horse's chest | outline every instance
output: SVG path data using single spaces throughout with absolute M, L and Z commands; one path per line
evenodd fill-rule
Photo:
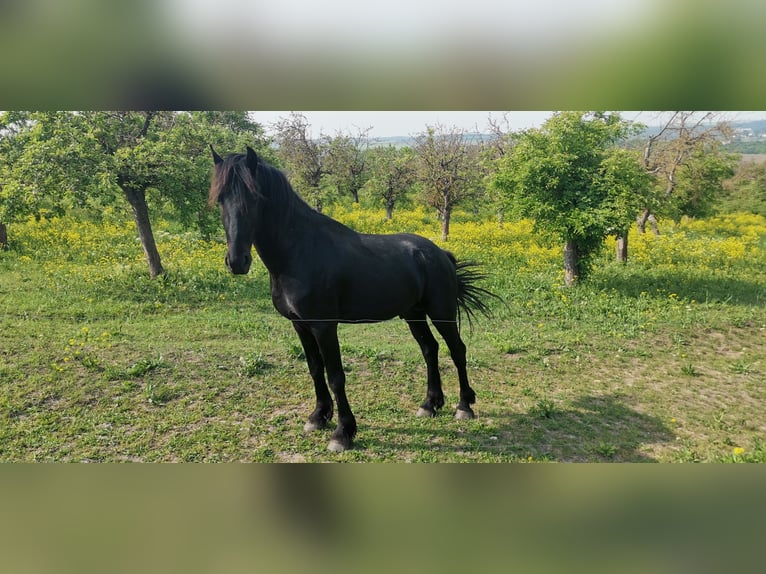
M 328 297 L 324 297 L 315 290 L 309 289 L 304 282 L 300 282 L 287 278 L 271 277 L 271 292 L 273 305 L 280 314 L 292 320 L 299 319 L 316 318 L 317 312 L 320 316 L 327 309 L 321 309 L 329 303 Z M 317 302 L 324 301 L 324 305 Z
M 279 313 L 288 318 L 295 318 L 298 316 L 296 307 L 290 296 L 285 291 L 279 281 L 272 278 L 271 283 L 271 293 L 273 305 Z

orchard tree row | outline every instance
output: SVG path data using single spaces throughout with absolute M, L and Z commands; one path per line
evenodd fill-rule
M 310 125 L 302 114 L 293 113 L 275 124 L 277 152 L 299 192 L 320 212 L 326 202 L 347 197 L 358 203 L 363 194 L 384 205 L 389 219 L 396 204 L 404 200 L 416 201 L 436 210 L 442 224 L 442 240 L 448 239 L 451 214 L 458 204 L 478 212 L 495 213 L 501 222 L 506 215 L 533 218 L 539 231 L 557 237 L 563 245 L 567 284 L 571 284 L 587 273 L 591 260 L 608 235 L 617 235 L 617 259 L 628 261 L 627 231 L 634 223 L 643 233 L 648 225 L 658 234 L 657 216 L 677 220 L 684 215 L 696 217 L 708 215 L 723 195 L 723 182 L 734 174 L 737 157 L 723 152 L 720 142 L 730 130 L 711 113 L 679 112 L 671 113 L 659 131 L 642 139 L 645 126 L 622 119 L 616 112 L 558 112 L 539 128 L 512 133 L 506 122 L 489 120 L 489 136 L 477 138 L 455 127 L 431 126 L 415 136 L 412 148 L 375 147 L 367 136 L 369 129 L 350 134 L 310 138 Z
M 54 215 L 75 209 L 90 213 L 128 208 L 134 219 L 152 277 L 165 273 L 150 225 L 157 213 L 208 236 L 217 224 L 217 214 L 205 204 L 211 168 L 209 144 L 226 151 L 237 151 L 249 144 L 273 164 L 286 170 L 296 190 L 318 211 L 334 201 L 368 202 L 384 207 L 388 219 L 401 204 L 421 203 L 436 211 L 441 221 L 442 240 L 448 240 L 451 215 L 457 206 L 485 216 L 534 218 L 539 231 L 555 237 L 562 243 L 568 284 L 585 275 L 594 254 L 609 234 L 618 236 L 618 259 L 627 260 L 627 232 L 632 224 L 658 232 L 657 219 L 707 215 L 723 194 L 723 182 L 733 175 L 737 158 L 723 152 L 719 143 L 729 128 L 712 114 L 681 112 L 671 113 L 661 131 L 642 138 L 643 126 L 623 119 L 619 114 L 599 112 L 558 112 L 540 127 L 513 133 L 504 120 L 489 120 L 489 135 L 477 138 L 456 127 L 430 126 L 415 136 L 411 147 L 379 146 L 369 136 L 371 128 L 313 138 L 306 117 L 295 112 L 275 123 L 272 138 L 244 112 L 101 111 L 97 112 L 3 112 L 0 116 L 0 243 L 7 244 L 6 224 L 29 216 Z M 759 193 L 755 175 L 737 187 Z

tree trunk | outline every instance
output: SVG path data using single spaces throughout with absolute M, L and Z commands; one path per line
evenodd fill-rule
M 627 263 L 628 257 L 628 232 L 623 232 L 617 236 L 616 243 L 616 261 L 620 263 Z
M 566 243 L 564 249 L 565 282 L 567 286 L 571 286 L 577 283 L 580 274 L 579 265 L 580 267 L 579 256 L 576 244 L 571 238 Z
M 319 213 L 323 213 L 323 203 L 320 190 L 317 186 L 316 188 L 312 188 L 311 193 L 311 198 L 312 196 L 314 210 Z
M 657 220 L 653 214 L 648 215 L 648 221 L 652 229 L 652 231 L 655 236 L 659 236 L 660 232 Z
M 8 248 L 7 226 L 4 223 L 0 222 L 0 249 L 5 250 L 9 249 Z
M 657 221 L 654 215 L 650 211 L 649 209 L 645 209 L 637 218 L 637 227 L 640 234 L 646 233 L 646 226 L 647 222 L 649 222 L 655 235 L 660 235 L 660 233 Z
M 451 212 L 451 208 L 445 207 L 444 213 L 442 215 L 442 230 L 441 237 L 442 241 L 448 241 Z
M 139 236 L 141 242 L 148 262 L 150 277 L 153 278 L 166 274 L 161 262 L 160 254 L 157 249 L 151 226 L 145 194 L 145 190 L 141 189 L 136 189 L 123 184 L 122 188 L 132 208 Z
M 648 209 L 644 209 L 641 214 L 638 215 L 636 220 L 638 232 L 641 234 L 644 234 L 646 230 L 646 223 L 651 213 Z
M 387 200 L 385 209 L 386 211 L 386 218 L 387 220 L 391 220 L 394 207 L 394 203 L 392 201 L 388 201 Z

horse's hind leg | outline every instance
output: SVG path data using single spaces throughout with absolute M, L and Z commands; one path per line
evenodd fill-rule
M 432 334 L 428 326 L 425 313 L 420 314 L 415 313 L 404 316 L 413 336 L 420 346 L 427 368 L 427 395 L 417 412 L 417 416 L 435 416 L 437 411 L 444 405 L 444 399 L 438 365 L 438 343 Z
M 466 347 L 460 337 L 458 328 L 455 321 L 434 321 L 434 325 L 445 340 L 458 373 L 460 389 L 460 398 L 455 416 L 457 419 L 473 419 L 475 415 L 470 405 L 475 403 L 476 396 L 468 381 L 466 365 Z
M 301 341 L 304 351 L 310 374 L 314 383 L 316 398 L 316 405 L 315 409 L 308 418 L 308 422 L 304 425 L 304 430 L 309 431 L 319 430 L 326 427 L 333 414 L 333 402 L 325 378 L 325 366 L 317 343 L 311 331 L 305 323 L 293 322 L 294 327 Z

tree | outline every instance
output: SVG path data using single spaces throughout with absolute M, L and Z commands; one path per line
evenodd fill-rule
M 364 185 L 368 175 L 367 156 L 369 148 L 369 132 L 371 127 L 364 130 L 360 129 L 353 135 L 339 133 L 333 138 L 326 141 L 326 170 L 328 175 L 332 180 L 338 191 L 339 196 L 350 195 L 355 203 L 359 203 L 359 191 Z
M 512 209 L 519 215 L 533 218 L 537 230 L 555 235 L 564 245 L 565 284 L 572 285 L 587 273 L 594 257 L 608 234 L 626 226 L 636 212 L 634 189 L 647 187 L 649 179 L 634 153 L 618 148 L 617 144 L 636 129 L 636 125 L 621 119 L 619 115 L 599 112 L 558 112 L 540 128 L 524 131 L 518 136 L 515 146 L 501 162 L 501 170 L 494 183 L 506 193 Z
M 712 146 L 704 149 L 700 148 L 693 153 L 680 171 L 675 192 L 671 198 L 666 212 L 677 222 L 684 216 L 693 217 L 706 217 L 712 215 L 725 194 L 724 181 L 734 176 L 737 159 L 736 155 L 722 153 L 717 142 Z
M 98 172 L 98 166 L 89 160 L 84 166 L 80 158 L 86 150 L 90 152 L 96 147 L 92 138 L 78 137 L 85 119 L 68 112 L 43 112 L 16 111 L 0 113 L 0 221 L 4 230 L 6 225 L 30 216 L 61 215 L 69 208 L 85 206 L 90 203 L 89 177 L 84 174 Z M 77 125 L 77 129 L 71 129 L 73 124 Z
M 724 201 L 724 210 L 729 211 L 745 211 L 766 216 L 766 161 L 754 162 L 741 162 L 735 174 L 729 181 L 725 182 L 726 195 Z
M 8 248 L 7 224 L 31 211 L 28 200 L 33 198 L 12 193 L 13 185 L 10 176 L 10 167 L 17 162 L 23 148 L 22 133 L 29 122 L 29 112 L 3 112 L 0 116 L 0 249 L 4 250 Z
M 641 206 L 646 203 L 646 198 L 652 188 L 652 179 L 643 168 L 635 151 L 628 150 L 621 148 L 613 148 L 604 161 L 601 176 L 603 183 L 609 190 L 611 206 L 606 204 L 614 216 L 614 226 L 607 232 L 616 236 L 616 262 L 627 263 L 628 257 L 628 232 Z
M 448 240 L 451 215 L 455 206 L 476 195 L 479 187 L 478 172 L 475 168 L 478 161 L 478 148 L 466 142 L 465 131 L 455 127 L 429 126 L 426 131 L 416 136 L 414 150 L 418 159 L 417 176 L 422 185 L 424 199 L 427 205 L 436 209 L 442 223 L 442 241 Z
M 318 139 L 312 139 L 309 130 L 310 126 L 306 118 L 303 114 L 292 112 L 289 117 L 280 119 L 274 126 L 276 132 L 275 139 L 278 146 L 278 154 L 288 172 L 294 187 L 318 212 L 322 211 L 325 198 L 321 186 L 323 178 L 328 172 L 326 164 L 327 146 L 325 137 Z
M 369 151 L 370 177 L 365 187 L 376 200 L 383 202 L 386 212 L 386 218 L 390 220 L 395 206 L 406 194 L 414 182 L 415 177 L 414 154 L 410 148 L 404 148 L 398 149 L 393 146 L 384 146 L 373 148 Z
M 511 131 L 509 113 L 504 113 L 501 119 L 494 118 L 490 115 L 487 121 L 487 131 L 489 137 L 481 139 L 478 144 L 480 148 L 479 159 L 477 166 L 480 171 L 487 204 L 493 210 L 498 223 L 502 227 L 505 215 L 505 202 L 503 195 L 493 183 L 496 177 L 502 161 L 510 152 L 513 147 L 515 134 Z
M 164 217 L 177 221 L 187 228 L 196 228 L 203 237 L 207 238 L 221 227 L 218 212 L 209 209 L 207 197 L 211 172 L 210 143 L 220 150 L 240 152 L 248 146 L 258 149 L 259 154 L 271 162 L 278 163 L 276 156 L 263 132 L 262 127 L 250 119 L 249 113 L 240 111 L 195 111 L 175 114 L 172 129 L 165 134 L 161 154 L 172 159 L 163 163 L 162 169 L 168 170 L 164 185 L 153 190 L 150 206 L 161 212 Z
M 637 225 L 640 233 L 645 233 L 646 223 L 652 223 L 654 233 L 660 233 L 653 216 L 661 215 L 677 216 L 677 208 L 683 204 L 683 199 L 678 199 L 680 181 L 686 178 L 686 184 L 680 188 L 688 192 L 694 185 L 688 178 L 696 172 L 708 179 L 707 183 L 700 184 L 710 192 L 710 175 L 714 172 L 724 176 L 728 171 L 723 165 L 732 161 L 721 157 L 709 162 L 703 157 L 721 153 L 720 140 L 729 136 L 731 132 L 727 122 L 717 121 L 717 115 L 711 112 L 674 111 L 657 132 L 646 137 L 642 152 L 642 163 L 646 171 L 655 177 L 656 184 L 644 203 L 637 218 Z M 700 171 L 701 163 L 708 163 L 709 170 Z M 721 179 L 715 187 L 721 190 Z
M 225 148 L 244 147 L 245 143 L 266 149 L 260 127 L 249 121 L 245 112 L 218 112 L 99 111 L 95 112 L 36 112 L 13 118 L 4 117 L 3 126 L 12 118 L 16 133 L 5 145 L 11 149 L 11 161 L 4 161 L 0 172 L 3 176 L 3 200 L 0 212 L 17 217 L 21 214 L 40 214 L 44 208 L 60 214 L 70 207 L 96 208 L 112 203 L 121 195 L 128 201 L 148 263 L 150 276 L 155 277 L 165 273 L 154 238 L 149 212 L 148 196 L 155 196 L 159 205 L 166 204 L 179 219 L 186 222 L 194 220 L 202 230 L 210 169 L 209 142 Z

